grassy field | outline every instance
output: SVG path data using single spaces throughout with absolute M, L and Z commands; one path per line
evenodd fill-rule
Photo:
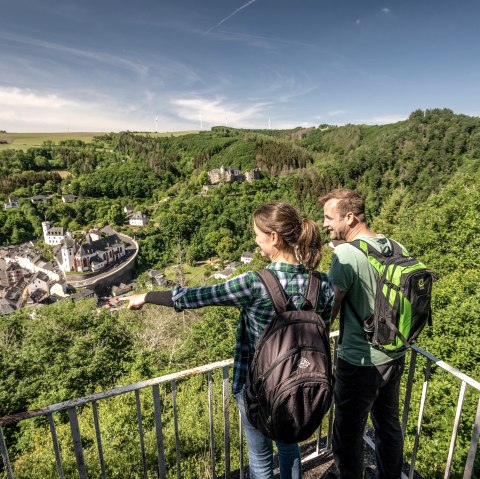
M 27 150 L 28 148 L 41 146 L 44 141 L 51 141 L 55 143 L 66 140 L 81 140 L 87 143 L 92 141 L 94 137 L 102 135 L 106 133 L 98 132 L 66 132 L 64 133 L 0 133 L 0 141 L 6 141 L 7 144 L 0 143 L 0 150 L 12 149 L 19 150 Z M 144 133 L 140 132 L 137 134 L 147 134 L 153 137 L 178 136 L 194 133 L 198 133 L 197 129 L 192 131 L 164 132 L 155 133 L 149 132 Z

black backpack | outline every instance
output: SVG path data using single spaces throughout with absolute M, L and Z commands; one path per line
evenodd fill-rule
M 364 329 L 366 339 L 371 342 L 372 346 L 385 352 L 398 352 L 406 350 L 416 339 L 427 323 L 431 326 L 431 303 L 432 285 L 435 278 L 423 263 L 409 256 L 397 242 L 390 240 L 393 249 L 390 255 L 383 255 L 365 241 L 361 240 L 355 240 L 349 243 L 365 254 L 371 265 L 375 270 L 378 277 L 373 315 L 366 318 L 361 318 L 347 296 L 347 303 L 356 318 Z
M 258 341 L 245 386 L 245 403 L 247 416 L 251 424 L 269 438 L 287 443 L 294 443 L 308 439 L 320 425 L 331 404 L 332 398 L 332 371 L 329 338 L 329 333 L 321 316 L 316 311 L 320 286 L 320 278 L 318 272 L 311 272 L 309 276 L 308 289 L 301 310 L 293 310 L 292 297 L 288 299 L 277 277 L 272 271 L 267 269 L 256 272 L 267 289 L 276 312 L 276 316 L 267 326 Z

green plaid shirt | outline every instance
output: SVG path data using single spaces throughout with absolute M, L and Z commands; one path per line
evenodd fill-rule
M 221 306 L 234 306 L 240 308 L 240 321 L 237 328 L 232 387 L 234 393 L 239 392 L 245 383 L 249 366 L 253 357 L 255 346 L 265 327 L 275 316 L 275 311 L 265 287 L 256 274 L 250 271 L 223 283 L 195 288 L 183 288 L 176 286 L 173 291 L 174 306 L 177 311 L 199 308 L 212 305 Z M 274 270 L 287 295 L 291 296 L 298 292 L 306 294 L 308 283 L 308 270 L 301 264 L 277 263 L 268 264 L 268 269 Z M 329 327 L 333 302 L 333 290 L 326 274 L 321 272 L 320 296 L 317 309 Z M 294 299 L 295 308 L 299 308 L 304 299 L 297 295 Z

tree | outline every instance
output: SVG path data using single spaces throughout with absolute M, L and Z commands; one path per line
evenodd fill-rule
M 106 218 L 108 224 L 113 225 L 119 226 L 124 224 L 126 221 L 126 216 L 123 211 L 120 205 L 116 203 L 113 203 L 108 211 Z

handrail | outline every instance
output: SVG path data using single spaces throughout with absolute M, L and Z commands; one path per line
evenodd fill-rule
M 142 408 L 140 393 L 142 389 L 151 388 L 153 397 L 153 409 L 159 477 L 165 479 L 167 471 L 162 418 L 163 410 L 161 402 L 159 385 L 170 385 L 176 459 L 177 477 L 182 478 L 180 433 L 177 415 L 177 381 L 189 377 L 206 374 L 208 392 L 209 452 L 210 475 L 215 479 L 215 439 L 214 430 L 213 372 L 222 369 L 222 398 L 224 441 L 223 445 L 225 478 L 230 477 L 230 424 L 229 401 L 230 397 L 229 370 L 233 363 L 233 359 L 228 359 L 124 386 L 47 406 L 42 408 L 11 415 L 0 418 L 0 450 L 8 479 L 14 479 L 12 468 L 4 435 L 4 426 L 11 425 L 30 418 L 44 416 L 48 419 L 59 479 L 64 479 L 62 458 L 54 422 L 53 415 L 62 411 L 67 411 L 79 479 L 87 479 L 87 472 L 77 412 L 78 407 L 91 404 L 92 408 L 95 436 L 102 479 L 106 479 L 106 470 L 97 404 L 101 400 L 129 393 L 135 393 L 136 412 L 143 470 L 143 477 L 147 478 L 147 467 Z M 407 378 L 402 419 L 402 432 L 406 434 L 409 415 L 411 411 L 412 393 L 418 356 L 425 358 L 426 364 L 416 420 L 413 449 L 408 463 L 409 467 L 408 473 L 402 473 L 402 479 L 410 479 L 414 477 L 416 463 L 420 446 L 424 412 L 428 399 L 428 387 L 431 376 L 432 366 L 438 366 L 460 382 L 460 386 L 448 455 L 446 459 L 444 479 L 449 479 L 461 418 L 462 410 L 468 386 L 480 392 L 480 382 L 451 366 L 414 344 L 411 351 L 410 364 Z M 480 437 L 480 397 L 479 399 L 471 439 L 462 479 L 472 479 L 474 461 Z M 331 453 L 334 412 L 332 408 L 326 419 L 328 423 L 324 448 L 319 447 L 321 435 L 319 430 L 315 451 L 302 458 L 302 463 Z M 240 471 L 243 471 L 243 454 L 244 448 L 241 422 L 239 419 L 239 428 Z M 334 364 L 336 364 L 338 331 L 332 332 L 330 336 L 334 343 Z M 374 441 L 365 434 L 365 441 L 370 447 L 375 448 Z
M 115 388 L 104 392 L 93 394 L 78 398 L 54 404 L 46 407 L 7 416 L 0 418 L 0 426 L 15 423 L 25 419 L 47 415 L 52 413 L 66 410 L 92 402 L 120 395 L 125 393 L 137 391 L 144 388 L 165 383 L 195 375 L 202 373 L 209 372 L 233 364 L 233 359 L 230 359 L 213 363 L 175 373 L 170 374 L 144 381 L 139 382 L 125 386 Z

